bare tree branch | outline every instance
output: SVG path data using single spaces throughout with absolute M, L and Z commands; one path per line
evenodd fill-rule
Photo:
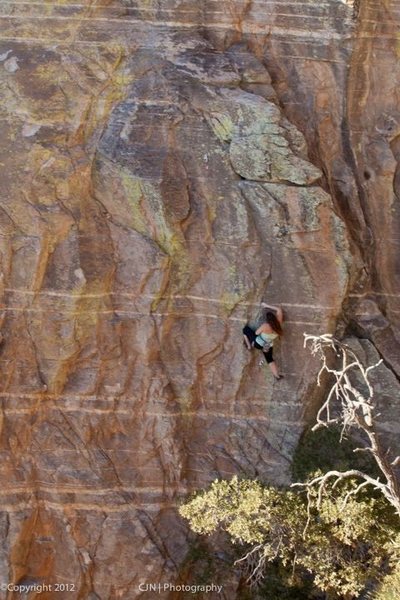
M 304 334 L 304 348 L 310 342 L 312 354 L 320 357 L 322 364 L 317 377 L 317 384 L 321 385 L 322 377 L 325 372 L 335 379 L 327 397 L 317 414 L 316 423 L 313 430 L 335 424 L 342 425 L 342 436 L 347 429 L 354 427 L 364 431 L 367 441 L 365 448 L 358 448 L 354 451 L 367 451 L 371 453 L 384 478 L 384 482 L 378 478 L 374 478 L 361 471 L 353 469 L 344 472 L 330 471 L 305 483 L 291 484 L 307 489 L 310 502 L 310 490 L 317 489 L 317 509 L 321 504 L 322 498 L 327 482 L 335 478 L 333 488 L 337 486 L 343 479 L 358 478 L 364 481 L 347 494 L 344 501 L 344 506 L 349 498 L 367 485 L 372 485 L 375 489 L 379 489 L 400 515 L 400 483 L 393 468 L 400 464 L 400 456 L 391 462 L 380 442 L 374 426 L 374 390 L 369 378 L 370 372 L 381 364 L 382 360 L 365 368 L 355 353 L 350 347 L 334 338 L 329 334 L 318 336 Z M 331 406 L 335 399 L 338 406 Z
M 267 558 L 265 554 L 265 549 L 264 544 L 259 544 L 255 546 L 241 558 L 235 561 L 235 565 L 243 563 L 245 566 L 246 570 L 249 574 L 246 581 L 251 587 L 256 586 L 262 581 L 264 577 L 265 565 Z

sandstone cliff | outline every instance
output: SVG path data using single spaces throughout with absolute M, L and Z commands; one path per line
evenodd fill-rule
M 397 246 L 400 138 L 398 42 L 398 1 L 361 2 L 360 14 L 338 0 L 293 2 L 266 0 L 216 2 L 115 0 L 64 2 L 7 2 L 0 3 L 1 179 L 1 422 L 2 517 L 1 582 L 73 583 L 75 591 L 59 592 L 56 598 L 126 599 L 155 597 L 139 590 L 139 582 L 177 581 L 189 546 L 187 532 L 175 509 L 180 498 L 214 479 L 242 472 L 276 483 L 286 483 L 292 452 L 317 399 L 313 385 L 316 366 L 302 350 L 304 332 L 334 331 L 338 323 L 351 334 L 365 338 L 360 347 L 371 357 L 377 352 L 385 359 L 383 380 L 390 385 L 390 408 L 383 412 L 382 428 L 395 435 L 400 355 L 396 349 L 398 314 Z M 282 304 L 286 317 L 285 335 L 275 354 L 285 379 L 278 383 L 241 347 L 241 328 L 246 320 L 257 318 L 260 299 Z M 226 583 L 222 597 L 235 598 L 235 580 Z M 0 598 L 20 597 L 15 593 L 0 591 Z M 43 592 L 40 599 L 53 598 L 55 592 Z

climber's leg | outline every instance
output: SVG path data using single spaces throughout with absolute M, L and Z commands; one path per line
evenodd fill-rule
M 282 377 L 279 373 L 277 366 L 273 358 L 273 350 L 271 346 L 268 350 L 268 351 L 264 352 L 264 356 L 268 364 L 270 369 L 274 376 L 277 380 L 281 379 Z
M 244 344 L 245 344 L 247 349 L 250 350 L 254 347 L 254 343 L 256 336 L 255 332 L 247 325 L 246 324 L 242 331 L 243 332 Z

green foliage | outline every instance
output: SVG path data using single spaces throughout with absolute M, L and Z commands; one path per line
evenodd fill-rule
M 390 541 L 396 534 L 393 527 L 392 514 L 382 498 L 370 498 L 363 489 L 356 495 L 349 496 L 344 506 L 344 501 L 352 485 L 348 480 L 333 490 L 328 485 L 320 507 L 315 496 L 311 498 L 309 512 L 304 494 L 264 486 L 257 481 L 241 480 L 235 477 L 230 481 L 215 481 L 208 490 L 196 494 L 194 498 L 180 508 L 180 514 L 188 520 L 193 531 L 202 534 L 210 534 L 218 530 L 224 530 L 235 544 L 243 544 L 248 547 L 259 545 L 256 555 L 255 565 L 261 560 L 267 564 L 276 561 L 284 568 L 287 587 L 296 585 L 311 572 L 316 589 L 328 592 L 332 596 L 349 594 L 357 597 L 368 581 L 377 580 L 381 569 L 393 556 L 393 546 Z
M 188 503 L 180 508 L 180 514 L 190 521 L 191 528 L 194 532 L 202 534 L 210 534 L 219 528 L 223 528 L 230 536 L 234 543 L 246 543 L 263 542 L 267 534 L 280 524 L 282 511 L 289 515 L 301 509 L 303 504 L 298 494 L 287 492 L 283 495 L 278 489 L 264 487 L 258 481 L 242 480 L 235 477 L 229 481 L 214 481 L 209 490 L 200 492 Z
M 200 492 L 179 511 L 188 520 L 193 531 L 207 535 L 219 530 L 225 531 L 237 546 L 241 545 L 241 553 L 259 545 L 259 549 L 247 566 L 249 574 L 261 558 L 264 563 L 264 579 L 256 593 L 251 590 L 249 598 L 289 600 L 300 600 L 313 597 L 321 590 L 328 598 L 357 597 L 364 588 L 373 589 L 370 594 L 371 600 L 394 600 L 400 597 L 400 570 L 397 566 L 400 544 L 398 530 L 398 520 L 394 512 L 381 495 L 370 488 L 364 488 L 355 496 L 350 496 L 344 509 L 343 502 L 348 492 L 354 488 L 355 481 L 344 481 L 333 490 L 328 484 L 321 506 L 317 508 L 316 496 L 312 497 L 308 515 L 306 498 L 303 493 L 263 486 L 260 482 L 235 479 L 228 481 L 215 481 L 208 491 Z M 376 465 L 368 453 L 354 453 L 355 443 L 350 439 L 341 440 L 339 430 L 331 428 L 305 432 L 295 453 L 292 469 L 294 481 L 307 480 L 319 469 L 323 472 L 334 469 L 339 470 L 357 468 L 373 476 L 377 475 Z M 244 591 L 243 600 L 247 598 Z
M 399 560 L 400 556 L 398 551 L 397 553 L 397 562 L 393 561 L 393 568 L 392 572 L 385 576 L 375 589 L 372 594 L 368 595 L 369 600 L 398 600 L 400 597 L 400 564 Z M 400 544 L 400 539 L 398 536 L 397 543 Z

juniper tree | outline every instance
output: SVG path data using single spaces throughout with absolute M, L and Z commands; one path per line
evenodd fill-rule
M 305 335 L 305 344 L 310 343 L 313 354 L 321 358 L 322 364 L 316 381 L 320 386 L 324 373 L 334 380 L 317 415 L 317 422 L 313 429 L 340 425 L 342 436 L 354 427 L 364 435 L 364 445 L 354 450 L 368 452 L 375 462 L 381 475 L 374 476 L 359 468 L 351 468 L 341 471 L 335 469 L 315 473 L 307 482 L 294 484 L 292 490 L 277 489 L 257 481 L 239 480 L 236 476 L 230 481 L 215 481 L 208 490 L 197 493 L 191 500 L 180 508 L 180 514 L 188 520 L 193 531 L 207 535 L 219 530 L 225 531 L 236 545 L 247 548 L 235 564 L 242 566 L 251 585 L 256 585 L 262 581 L 270 563 L 277 562 L 283 566 L 288 585 L 292 585 L 311 576 L 315 587 L 326 592 L 329 597 L 357 597 L 367 583 L 379 585 L 385 591 L 384 573 L 389 573 L 388 577 L 398 577 L 396 565 L 400 557 L 400 536 L 399 532 L 400 496 L 396 469 L 400 459 L 389 455 L 380 442 L 375 423 L 374 391 L 370 381 L 370 373 L 381 362 L 365 367 L 351 348 L 329 335 L 317 336 Z M 389 598 L 383 590 L 381 598 Z

